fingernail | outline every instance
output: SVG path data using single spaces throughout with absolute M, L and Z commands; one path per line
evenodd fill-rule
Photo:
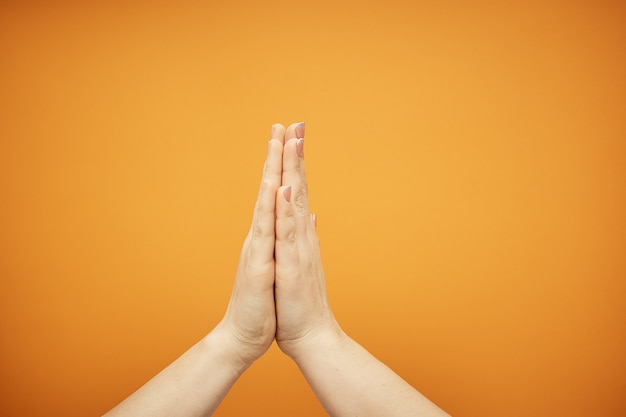
M 295 129 L 297 139 L 298 138 L 304 138 L 305 132 L 305 123 L 303 122 L 298 123 L 298 124 Z
M 297 141 L 296 146 L 296 150 L 298 157 L 302 158 L 304 155 L 304 138 L 299 138 Z
M 286 186 L 283 191 L 284 197 L 287 202 L 290 202 L 291 196 L 291 186 Z
M 315 211 L 312 215 L 312 219 L 315 227 L 317 226 L 317 217 Z
M 274 136 L 276 129 L 276 125 L 274 125 L 276 124 L 272 125 L 271 132 L 271 136 L 269 137 L 274 138 Z

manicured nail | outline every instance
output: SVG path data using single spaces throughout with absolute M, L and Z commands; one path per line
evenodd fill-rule
M 315 211 L 312 215 L 312 219 L 315 227 L 317 226 L 317 217 Z
M 304 138 L 301 138 L 297 140 L 296 146 L 296 150 L 298 157 L 302 158 L 304 155 Z
M 291 186 L 286 186 L 283 191 L 283 193 L 284 197 L 287 202 L 290 202 L 291 196 Z
M 305 123 L 303 122 L 299 122 L 295 129 L 296 137 L 299 138 L 304 138 L 305 132 Z

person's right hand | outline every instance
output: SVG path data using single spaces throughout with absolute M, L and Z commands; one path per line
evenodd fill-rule
M 275 124 L 272 128 L 272 136 L 268 146 L 268 153 L 264 168 L 263 176 L 251 226 L 242 249 L 232 294 L 225 317 L 212 333 L 223 336 L 222 340 L 229 346 L 229 350 L 239 357 L 241 368 L 245 368 L 267 351 L 275 337 L 276 325 L 274 294 L 275 263 L 274 258 L 275 234 L 275 206 L 277 191 L 281 183 L 283 144 L 285 129 L 281 124 Z
M 276 262 L 275 295 L 277 322 L 276 340 L 281 350 L 294 359 L 301 349 L 305 349 L 313 344 L 321 337 L 333 337 L 340 336 L 342 332 L 332 314 L 327 300 L 324 274 L 321 263 L 319 243 L 316 231 L 316 217 L 310 214 L 304 164 L 304 123 L 290 125 L 286 131 L 283 158 L 282 185 L 277 194 L 276 201 L 276 229 L 275 258 Z

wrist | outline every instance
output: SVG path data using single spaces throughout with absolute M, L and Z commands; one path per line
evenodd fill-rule
M 231 369 L 239 377 L 253 363 L 256 358 L 251 357 L 246 354 L 234 337 L 221 322 L 207 335 L 203 339 L 201 343 L 208 351 L 212 352 L 219 358 L 220 362 Z
M 304 361 L 320 354 L 324 355 L 327 352 L 331 352 L 343 349 L 346 344 L 351 340 L 339 325 L 335 321 L 334 325 L 310 334 L 304 338 L 290 342 L 281 348 L 298 366 Z

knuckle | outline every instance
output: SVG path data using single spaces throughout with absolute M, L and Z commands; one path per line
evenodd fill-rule
M 282 243 L 286 243 L 291 245 L 295 244 L 296 240 L 296 234 L 295 229 L 291 228 L 287 230 L 283 230 L 280 234 L 277 234 L 277 240 L 278 240 Z
M 273 264 L 264 259 L 261 259 L 257 257 L 253 257 L 247 266 L 247 275 L 251 278 L 257 280 L 264 278 L 272 273 Z
M 258 195 L 259 195 L 259 198 L 268 192 L 278 187 L 278 183 L 276 179 L 268 178 L 264 178 L 261 182 Z
M 295 207 L 299 214 L 301 214 L 305 211 L 306 207 L 306 185 L 304 185 L 304 186 L 296 196 L 295 201 Z
M 252 234 L 253 238 L 266 237 L 268 234 L 268 228 L 264 227 L 266 226 L 264 225 L 259 222 L 255 222 L 252 229 Z
M 318 235 L 314 232 L 310 234 L 310 241 L 314 248 L 319 248 L 320 244 L 320 241 Z
M 290 244 L 293 245 L 296 243 L 296 233 L 294 229 L 288 231 L 285 237 L 285 241 Z
M 256 207 L 257 214 L 258 213 L 263 213 L 267 211 L 268 210 L 267 203 L 264 199 L 260 197 L 257 202 Z

